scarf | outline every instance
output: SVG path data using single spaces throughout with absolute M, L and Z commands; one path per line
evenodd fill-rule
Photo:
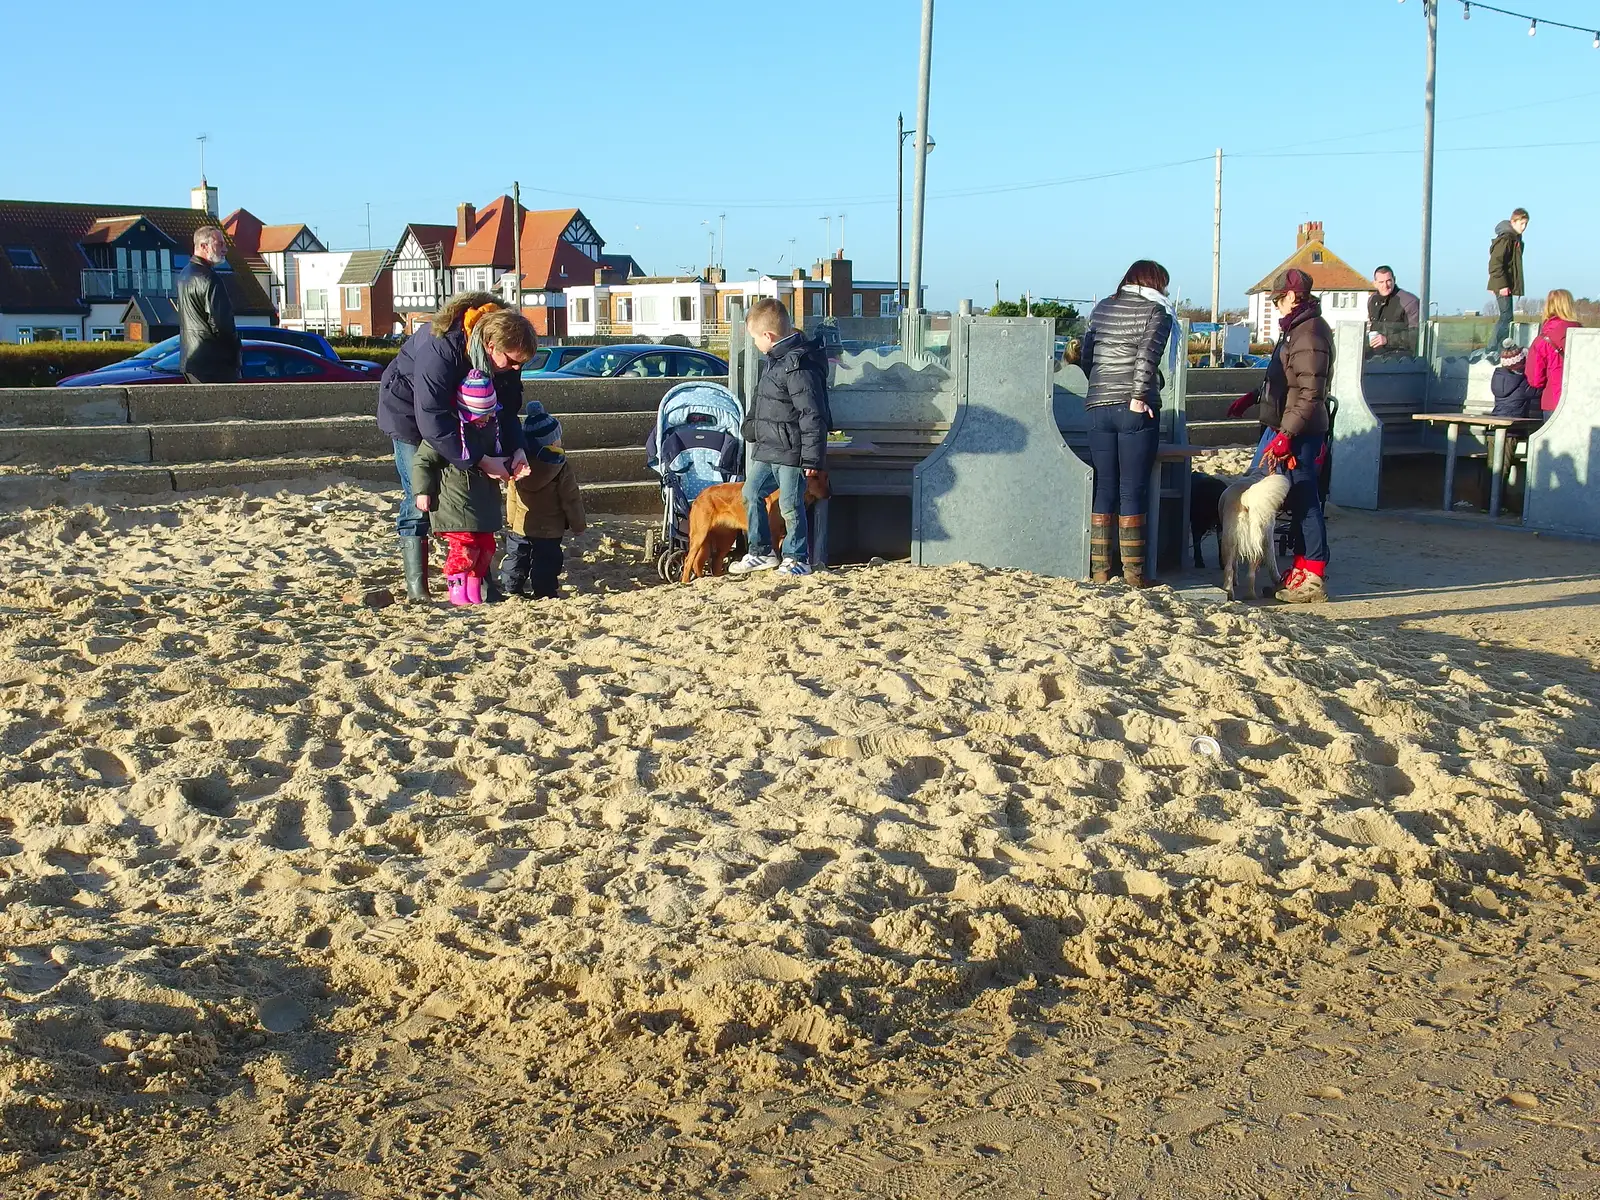
M 1172 299 L 1158 290 L 1140 285 L 1130 284 L 1123 286 L 1120 291 L 1148 300 L 1165 310 L 1172 322 L 1172 328 L 1167 349 L 1168 370 L 1173 371 L 1176 366 L 1179 344 L 1179 332 L 1178 319 Z
M 467 353 L 471 367 L 491 377 L 498 373 L 486 349 L 481 332 L 475 328 L 482 316 L 489 312 L 498 311 L 499 306 L 494 304 L 486 304 L 479 307 L 469 309 L 463 314 L 462 323 L 463 331 L 467 337 Z

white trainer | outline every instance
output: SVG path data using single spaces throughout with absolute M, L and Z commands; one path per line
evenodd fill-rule
M 785 558 L 778 568 L 778 574 L 792 576 L 807 576 L 812 574 L 812 569 L 808 564 L 792 558 Z
M 744 557 L 729 566 L 728 570 L 730 574 L 741 575 L 759 571 L 773 569 L 779 566 L 780 560 L 776 554 L 763 554 L 747 553 Z

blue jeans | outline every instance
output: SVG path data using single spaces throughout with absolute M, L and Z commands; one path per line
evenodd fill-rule
M 1318 460 L 1324 448 L 1325 438 L 1319 434 L 1291 438 L 1290 451 L 1297 464 L 1287 472 L 1291 484 L 1286 503 L 1291 519 L 1295 553 L 1312 561 L 1326 563 L 1331 560 L 1323 508 Z
M 1149 502 L 1149 480 L 1159 443 L 1159 424 L 1154 414 L 1138 414 L 1125 405 L 1101 405 L 1088 409 L 1088 443 L 1094 479 L 1093 514 L 1147 515 Z
M 809 564 L 809 538 L 804 503 L 806 477 L 803 468 L 761 462 L 753 459 L 748 463 L 748 472 L 743 491 L 747 511 L 749 547 L 752 554 L 771 553 L 771 535 L 764 498 L 775 489 L 779 492 L 779 508 L 787 528 L 781 552 L 783 558 Z
M 402 537 L 427 537 L 430 531 L 430 517 L 416 508 L 412 487 L 412 465 L 418 447 L 395 439 L 393 443 L 396 469 L 402 486 L 403 498 L 396 521 L 396 533 Z
M 1498 311 L 1498 318 L 1491 341 L 1488 347 L 1489 353 L 1498 354 L 1502 344 L 1510 335 L 1513 315 L 1514 297 L 1495 295 Z

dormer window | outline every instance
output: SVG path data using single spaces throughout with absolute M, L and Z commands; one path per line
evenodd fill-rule
M 1315 265 L 1323 263 L 1323 255 L 1321 251 L 1312 251 L 1312 263 Z
M 12 267 L 20 269 L 42 269 L 42 265 L 37 255 L 32 248 L 25 246 L 8 245 L 4 249 L 6 257 Z

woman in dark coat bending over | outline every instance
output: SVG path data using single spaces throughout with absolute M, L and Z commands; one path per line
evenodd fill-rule
M 1079 364 L 1089 380 L 1086 404 L 1094 488 L 1091 522 L 1091 580 L 1100 584 L 1111 581 L 1112 529 L 1116 528 L 1124 579 L 1131 587 L 1145 587 L 1146 525 L 1149 502 L 1149 480 L 1158 445 L 1162 361 L 1174 326 L 1173 306 L 1166 294 L 1170 274 L 1160 264 L 1145 259 L 1132 263 L 1116 292 L 1095 306 L 1082 341 Z
M 409 601 L 428 601 L 428 516 L 416 508 L 412 488 L 412 464 L 418 447 L 427 442 L 450 463 L 502 481 L 528 472 L 524 437 L 519 419 L 523 401 L 520 370 L 538 347 L 532 323 L 488 292 L 458 294 L 409 339 L 383 373 L 379 397 L 378 425 L 391 438 L 403 495 L 397 525 Z M 504 456 L 473 456 L 464 449 L 457 406 L 461 384 L 473 368 L 491 377 L 499 406 L 499 442 Z

